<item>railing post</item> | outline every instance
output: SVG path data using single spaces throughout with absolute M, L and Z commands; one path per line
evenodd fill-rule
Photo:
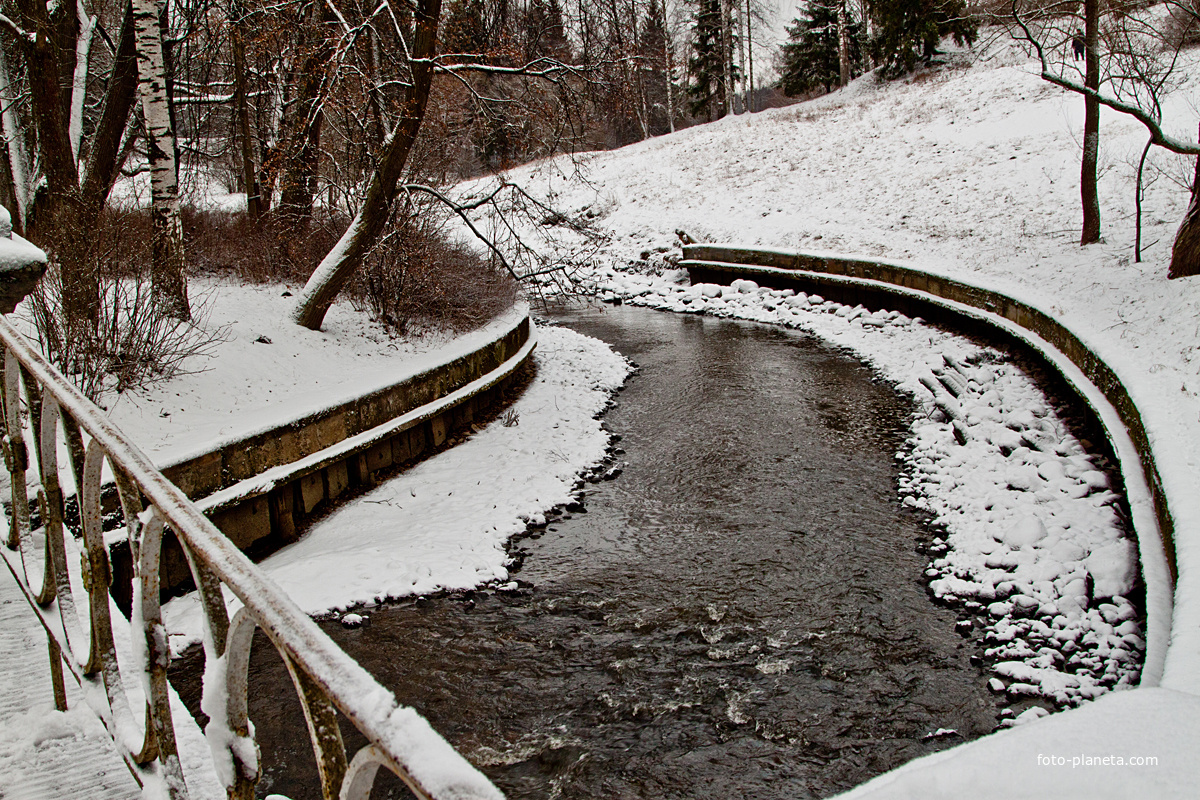
M 17 304 L 31 291 L 46 270 L 47 258 L 45 253 L 18 235 L 13 234 L 10 214 L 6 208 L 0 205 L 0 313 L 7 314 L 12 312 Z
M 47 636 L 52 684 L 56 710 L 67 711 L 67 703 L 62 664 L 62 653 L 59 645 L 52 635 L 48 633 Z

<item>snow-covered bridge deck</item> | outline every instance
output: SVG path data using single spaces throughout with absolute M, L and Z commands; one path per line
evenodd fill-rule
M 0 693 L 0 796 L 9 800 L 52 800 L 69 797 L 93 800 L 114 800 L 138 797 L 139 788 L 117 753 L 104 728 L 83 702 L 78 687 L 67 681 L 68 712 L 56 711 L 48 667 L 47 633 L 30 611 L 27 601 L 7 569 L 0 569 L 0 673 L 3 677 L 4 691 Z

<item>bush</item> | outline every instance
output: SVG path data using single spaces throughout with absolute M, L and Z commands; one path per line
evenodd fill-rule
M 122 391 L 179 374 L 185 361 L 209 351 L 221 338 L 222 331 L 211 332 L 194 323 L 182 321 L 164 312 L 152 298 L 149 276 L 150 254 L 150 222 L 146 213 L 105 210 L 100 217 L 87 257 L 89 269 L 98 278 L 100 302 L 95 320 L 67 322 L 62 311 L 62 273 L 53 261 L 25 304 L 43 352 L 61 372 L 70 377 L 89 399 L 98 403 L 104 391 Z M 193 305 L 193 318 L 202 321 L 205 311 L 202 303 Z
M 434 215 L 426 208 L 423 213 L 404 213 L 394 216 L 394 223 L 380 241 L 362 269 L 348 287 L 349 298 L 356 308 L 367 311 L 391 331 L 402 334 L 421 327 L 442 327 L 461 331 L 480 325 L 512 305 L 517 297 L 517 282 L 466 246 L 451 241 L 446 237 Z
M 347 297 L 356 309 L 366 312 L 394 333 L 402 334 L 419 327 L 439 326 L 461 331 L 479 325 L 512 305 L 517 296 L 517 283 L 468 248 L 449 240 L 442 228 L 446 214 L 428 202 L 400 200 L 390 226 L 347 289 Z M 252 224 L 244 213 L 186 210 L 184 218 L 189 263 L 195 270 L 257 282 L 305 283 L 323 256 L 334 246 L 351 220 L 343 215 L 315 213 L 305 236 L 290 234 L 285 226 L 269 218 L 259 227 Z

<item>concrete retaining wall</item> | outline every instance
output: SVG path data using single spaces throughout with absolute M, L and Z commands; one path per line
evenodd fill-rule
M 381 475 L 417 461 L 441 447 L 455 432 L 470 426 L 477 416 L 496 404 L 531 354 L 535 345 L 530 318 L 526 314 L 498 337 L 474 351 L 346 403 L 299 418 L 164 468 L 162 472 L 188 495 L 238 547 L 257 559 L 296 539 L 308 519 L 323 512 L 345 495 L 374 486 Z M 172 535 L 163 543 L 162 582 L 164 594 L 176 594 L 192 588 L 192 578 L 181 548 Z M 112 550 L 114 573 L 131 570 L 127 546 Z M 116 579 L 113 586 L 129 586 L 128 582 Z
M 704 244 L 685 246 L 681 266 L 687 268 L 693 282 L 727 283 L 736 278 L 750 278 L 763 285 L 801 290 L 844 303 L 860 303 L 872 309 L 887 307 L 973 333 L 1013 340 L 1013 335 L 984 316 L 964 313 L 963 306 L 996 315 L 1043 339 L 1070 360 L 1112 405 L 1132 441 L 1152 499 L 1170 575 L 1170 593 L 1179 574 L 1173 537 L 1174 523 L 1140 411 L 1111 367 L 1064 325 L 1038 309 L 1001 293 L 928 273 L 901 264 L 825 254 L 806 254 L 766 249 Z M 1060 375 L 1063 370 L 1033 350 L 1040 360 Z M 1079 392 L 1067 375 L 1065 383 Z M 1029 343 L 1016 340 L 1026 350 Z

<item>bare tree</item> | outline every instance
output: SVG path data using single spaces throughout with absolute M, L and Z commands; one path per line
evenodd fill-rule
M 1085 114 L 1080 186 L 1083 216 L 1080 245 L 1086 245 L 1099 241 L 1101 224 L 1097 182 L 1097 170 L 1099 143 L 1100 106 L 1095 93 L 1100 89 L 1099 48 L 1099 0 L 1084 0 L 1084 27 L 1085 61 L 1084 86 L 1094 93 L 1085 95 Z
M 1186 39 L 1150 9 L 1129 9 L 1108 21 L 1099 20 L 1095 44 L 1085 38 L 1085 53 L 1098 57 L 1103 45 L 1107 55 L 1107 68 L 1099 67 L 1097 73 L 1104 72 L 1105 80 L 1089 80 L 1092 63 L 1086 63 L 1083 76 L 1068 58 L 1068 47 L 1077 34 L 1065 28 L 1062 14 L 1047 14 L 1047 7 L 1024 8 L 1015 0 L 1012 9 L 1016 35 L 1030 46 L 1039 60 L 1041 78 L 1049 83 L 1082 95 L 1090 101 L 1136 119 L 1146 128 L 1149 135 L 1148 143 L 1178 154 L 1200 156 L 1200 144 L 1181 139 L 1166 132 L 1163 125 L 1161 99 L 1178 79 L 1176 67 Z M 1189 207 L 1175 237 L 1168 277 L 1173 278 L 1200 274 L 1200 180 L 1199 176 L 1193 182 Z M 1197 11 L 1188 3 L 1170 3 L 1172 12 L 1186 19 L 1188 29 L 1197 19 Z M 1200 176 L 1199 159 L 1196 174 Z
M 48 251 L 62 275 L 62 302 L 69 340 L 86 338 L 98 319 L 100 281 L 89 258 L 90 237 L 129 147 L 125 133 L 137 96 L 138 74 L 131 5 L 124 3 L 120 31 L 115 41 L 105 37 L 112 47 L 110 71 L 103 94 L 97 99 L 100 111 L 86 135 L 82 125 L 72 123 L 72 113 L 83 109 L 83 101 L 63 92 L 65 86 L 76 92 L 85 90 L 87 81 L 78 79 L 82 56 L 95 48 L 82 48 L 78 36 L 82 3 L 17 0 L 15 19 L 0 13 L 0 28 L 6 30 L 17 64 L 5 61 L 7 90 L 15 96 L 9 101 L 4 120 L 11 165 L 10 176 L 16 197 L 25 199 L 23 210 L 18 201 L 18 212 L 28 237 Z M 28 113 L 29 124 L 21 122 L 16 110 L 18 105 Z

